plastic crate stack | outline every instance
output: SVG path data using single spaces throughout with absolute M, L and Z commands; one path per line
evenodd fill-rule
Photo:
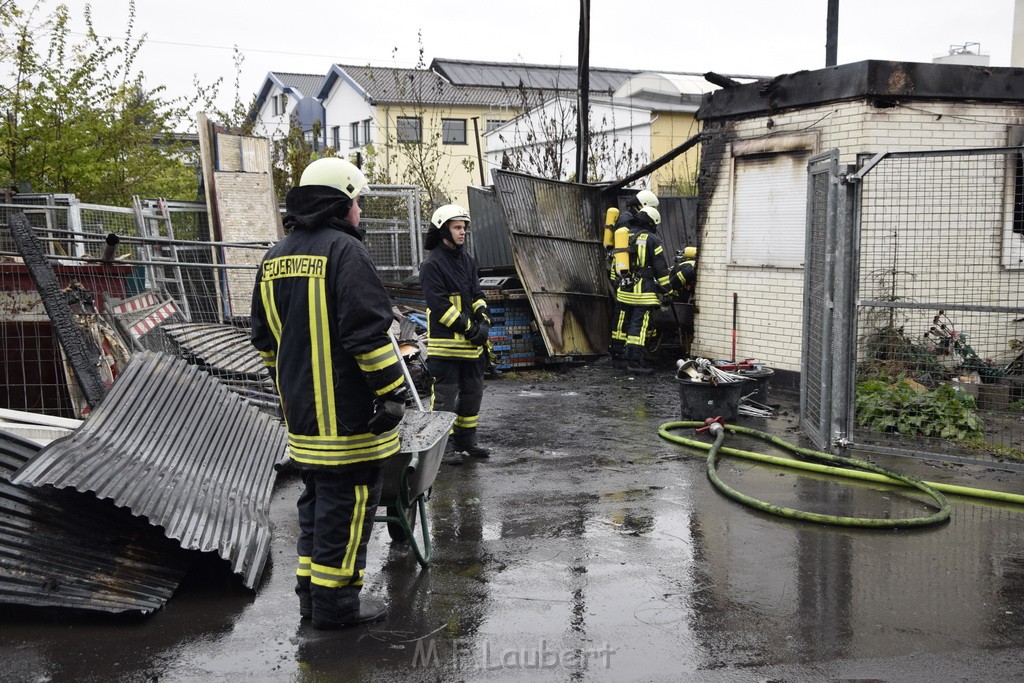
M 501 370 L 534 366 L 538 363 L 535 351 L 533 326 L 533 314 L 523 289 L 483 290 L 488 303 L 491 321 L 489 336 L 492 351 L 496 357 L 496 369 Z

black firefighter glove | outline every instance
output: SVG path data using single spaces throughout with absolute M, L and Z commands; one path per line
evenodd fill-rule
M 377 399 L 374 413 L 369 420 L 368 427 L 369 432 L 376 435 L 382 434 L 398 426 L 404 415 L 408 391 L 405 384 L 397 389 Z
M 487 342 L 489 338 L 489 327 L 485 322 L 481 321 L 472 323 L 466 334 L 466 339 L 476 346 L 484 346 Z

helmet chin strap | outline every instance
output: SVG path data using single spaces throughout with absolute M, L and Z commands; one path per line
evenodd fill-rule
M 456 244 L 446 223 L 445 226 L 440 230 L 442 241 L 446 246 L 457 251 L 463 249 L 464 244 Z

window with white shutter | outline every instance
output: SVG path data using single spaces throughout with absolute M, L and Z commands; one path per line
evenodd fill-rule
M 815 138 L 802 134 L 734 143 L 732 161 L 732 184 L 730 218 L 729 262 L 736 265 L 786 267 L 799 267 L 803 265 L 805 247 L 807 164 L 814 151 Z

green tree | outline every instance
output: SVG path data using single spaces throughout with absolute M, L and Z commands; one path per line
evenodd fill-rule
M 0 88 L 0 107 L 5 114 L 0 132 L 0 182 L 37 192 L 73 193 L 86 202 L 127 205 L 133 195 L 195 200 L 197 181 L 196 149 L 174 130 L 186 126 L 194 130 L 193 112 L 212 103 L 219 81 L 208 88 L 195 83 L 195 93 L 189 97 L 168 98 L 164 87 L 146 88 L 144 74 L 134 67 L 145 38 L 134 38 L 135 2 L 129 4 L 127 26 L 123 42 L 96 35 L 88 5 L 85 11 L 86 35 L 79 44 L 70 41 L 70 18 L 67 6 L 61 3 L 46 17 L 37 17 L 40 5 L 26 13 L 11 0 L 0 7 L 0 64 L 7 73 L 6 87 Z

